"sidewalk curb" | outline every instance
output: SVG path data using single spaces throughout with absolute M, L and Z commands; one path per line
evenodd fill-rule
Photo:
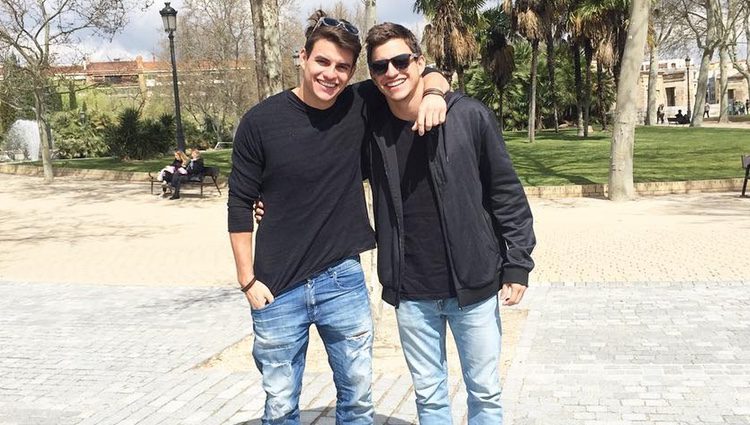
M 98 181 L 105 180 L 135 182 L 150 182 L 150 178 L 148 172 L 139 172 L 119 171 L 95 169 L 82 169 L 58 167 L 54 167 L 53 172 L 55 177 L 73 177 L 85 180 L 94 180 Z M 39 177 L 43 176 L 43 168 L 38 166 L 19 164 L 0 164 L 0 174 L 10 174 L 28 176 L 35 176 Z M 226 187 L 226 178 L 220 176 L 218 180 L 220 188 Z
M 686 181 L 654 182 L 635 183 L 635 191 L 640 196 L 653 196 L 673 194 L 685 194 L 711 192 L 723 192 L 740 191 L 743 183 L 742 177 L 732 179 L 721 179 Z M 534 186 L 525 186 L 524 188 L 528 197 L 549 199 L 562 198 L 585 197 L 605 198 L 608 193 L 608 184 L 591 184 L 589 185 Z M 68 176 L 88 180 L 109 180 L 135 182 L 149 182 L 148 173 L 91 169 L 81 169 L 54 167 L 54 177 Z M 22 164 L 0 164 L 0 173 L 31 176 L 43 176 L 42 167 Z M 225 177 L 219 177 L 219 187 L 226 187 L 227 183 Z
M 732 179 L 721 179 L 685 181 L 649 182 L 635 183 L 635 192 L 640 196 L 653 196 L 673 194 L 686 194 L 710 192 L 721 192 L 740 191 L 743 183 L 742 177 Z M 528 198 L 560 198 L 583 197 L 605 198 L 608 193 L 608 184 L 591 184 L 586 185 L 544 186 L 524 186 Z

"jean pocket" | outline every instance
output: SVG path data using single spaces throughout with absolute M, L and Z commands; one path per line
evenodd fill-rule
M 353 289 L 364 285 L 365 282 L 364 273 L 359 262 L 358 262 L 341 270 L 338 270 L 333 273 L 333 279 L 336 286 L 341 289 Z

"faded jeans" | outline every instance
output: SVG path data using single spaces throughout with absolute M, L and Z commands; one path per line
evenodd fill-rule
M 446 323 L 450 326 L 456 344 L 468 396 L 468 425 L 501 425 L 503 416 L 501 404 L 501 389 L 498 367 L 501 345 L 501 326 L 497 295 L 460 309 L 456 298 L 419 301 L 401 301 L 396 313 L 400 337 L 407 364 L 411 373 L 416 395 L 416 403 L 420 425 L 450 425 L 452 420 L 449 393 L 446 351 Z
M 310 325 L 315 325 L 324 343 L 337 392 L 336 424 L 372 424 L 374 412 L 371 393 L 373 328 L 368 294 L 362 269 L 357 256 L 344 260 L 315 275 L 290 291 L 281 294 L 269 305 L 252 313 L 255 336 L 253 355 L 256 365 L 261 373 L 266 400 L 262 424 L 267 425 L 300 425 L 299 401 L 308 343 Z

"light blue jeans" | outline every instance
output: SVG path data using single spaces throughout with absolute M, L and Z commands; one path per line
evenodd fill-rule
M 255 335 L 253 354 L 256 365 L 261 373 L 266 399 L 262 425 L 300 425 L 299 400 L 309 336 L 309 326 L 315 324 L 325 346 L 337 391 L 336 424 L 372 424 L 374 411 L 371 394 L 373 328 L 367 288 L 358 258 L 348 258 L 307 280 L 299 286 L 276 297 L 274 302 L 264 308 L 252 311 L 253 324 Z
M 446 323 L 449 325 L 456 343 L 468 396 L 468 425 L 501 425 L 503 417 L 501 402 L 501 388 L 498 369 L 501 345 L 501 326 L 497 295 L 460 309 L 456 298 L 424 301 L 401 301 L 396 313 L 400 338 L 407 364 L 411 373 L 416 395 L 416 404 L 420 425 L 450 425 L 452 421 L 449 393 L 446 351 Z

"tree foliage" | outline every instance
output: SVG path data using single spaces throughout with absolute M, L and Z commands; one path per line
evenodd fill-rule
M 174 119 L 172 115 L 164 114 L 156 120 L 152 119 L 142 119 L 140 111 L 134 108 L 127 108 L 120 113 L 115 123 L 107 126 L 104 132 L 104 139 L 110 154 L 122 159 L 132 159 L 141 160 L 150 158 L 169 151 L 174 139 Z

